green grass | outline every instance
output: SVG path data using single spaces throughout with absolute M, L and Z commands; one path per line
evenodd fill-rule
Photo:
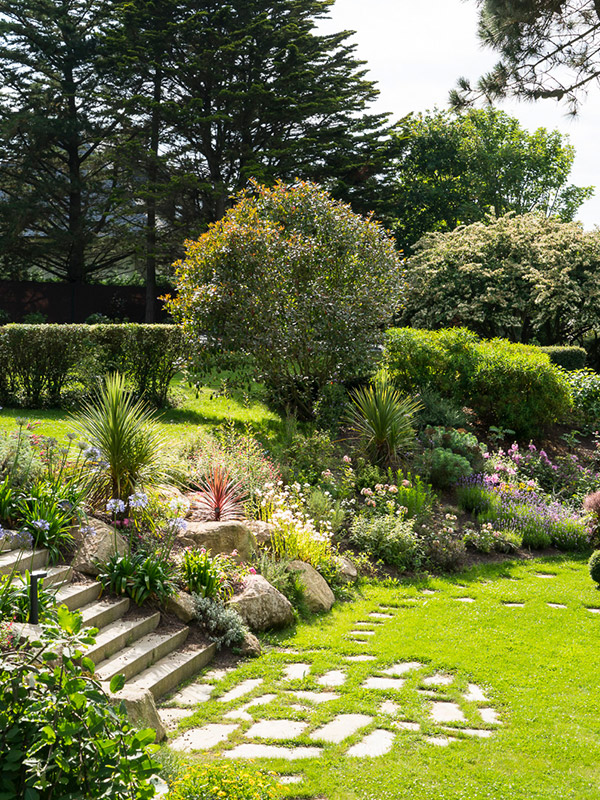
M 296 741 L 271 744 L 315 746 L 308 733 L 340 712 L 359 712 L 374 717 L 370 726 L 339 745 L 325 745 L 320 758 L 297 761 L 267 761 L 262 764 L 283 774 L 302 773 L 304 782 L 285 787 L 289 797 L 324 797 L 330 800 L 381 800 L 403 798 L 414 800 L 505 800 L 596 799 L 598 795 L 600 738 L 597 709 L 600 668 L 597 651 L 600 616 L 587 611 L 585 606 L 600 607 L 600 595 L 589 578 L 585 560 L 562 558 L 480 567 L 455 577 L 431 579 L 427 584 L 408 581 L 396 585 L 368 584 L 356 602 L 336 605 L 331 614 L 298 625 L 297 629 L 268 637 L 271 644 L 299 651 L 297 655 L 270 648 L 260 659 L 246 662 L 215 685 L 214 699 L 245 678 L 262 677 L 265 682 L 248 696 L 229 703 L 206 702 L 180 724 L 178 732 L 210 722 L 224 722 L 223 713 L 258 695 L 274 692 L 278 698 L 267 706 L 251 708 L 254 719 L 273 718 L 304 720 L 310 725 Z M 458 701 L 470 681 L 484 689 L 490 703 L 462 703 L 469 726 L 490 729 L 479 720 L 477 707 L 491 706 L 497 710 L 503 723 L 490 739 L 473 739 L 456 734 L 459 740 L 444 748 L 427 743 L 424 737 L 440 731 L 429 717 L 428 699 L 415 691 L 424 676 L 438 670 L 454 675 L 453 686 L 439 688 L 440 698 Z M 328 670 L 343 668 L 348 674 L 346 685 L 335 690 L 341 698 L 306 711 L 290 709 L 289 688 L 319 689 L 314 678 Z M 364 678 L 398 661 L 414 661 L 424 664 L 422 669 L 407 675 L 404 688 L 382 692 L 361 688 Z M 395 731 L 395 742 L 390 754 L 376 758 L 349 758 L 344 751 L 375 727 Z M 368 614 L 382 605 L 392 607 L 393 618 L 378 626 L 366 645 L 353 644 L 347 637 L 357 620 L 368 620 Z M 391 718 L 378 710 L 384 698 L 400 705 L 400 717 L 421 723 L 420 733 L 395 730 Z M 286 684 L 282 681 L 282 666 L 295 661 L 311 663 L 311 674 L 300 681 Z M 243 737 L 251 722 L 242 722 L 228 740 L 213 751 L 213 755 L 250 739 Z M 342 655 L 371 652 L 378 660 L 348 665 Z M 525 602 L 524 608 L 506 608 L 505 602 Z M 567 609 L 548 608 L 547 602 L 564 603 Z M 474 603 L 456 602 L 456 597 L 474 597 Z M 425 596 L 420 590 L 426 586 L 437 591 Z M 552 573 L 552 578 L 537 577 L 538 572 Z
M 218 393 L 216 385 L 201 387 L 197 398 L 195 389 L 189 387 L 182 377 L 178 376 L 172 383 L 172 394 L 175 399 L 175 407 L 158 412 L 160 424 L 170 439 L 178 441 L 192 434 L 199 425 L 207 429 L 216 427 L 230 419 L 239 427 L 249 424 L 252 428 L 266 435 L 277 434 L 281 423 L 280 417 L 268 409 L 259 397 L 254 395 L 247 400 L 240 391 L 231 392 L 228 397 Z M 71 412 L 60 409 L 20 409 L 2 408 L 0 412 L 0 431 L 11 432 L 16 429 L 15 419 L 21 418 L 40 423 L 35 430 L 39 434 L 56 438 L 60 440 L 69 432 L 73 430 L 73 425 L 70 420 Z

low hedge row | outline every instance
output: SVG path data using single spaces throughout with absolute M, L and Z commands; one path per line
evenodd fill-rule
M 117 370 L 127 375 L 136 394 L 145 396 L 151 402 L 160 406 L 166 403 L 170 381 L 182 365 L 185 351 L 183 336 L 180 327 L 175 325 L 115 324 L 86 325 L 82 324 L 48 324 L 40 325 L 10 324 L 0 328 L 0 403 L 21 402 L 28 406 L 59 405 L 66 390 L 78 387 L 86 391 L 94 385 L 98 377 Z
M 538 433 L 547 425 L 564 418 L 572 407 L 571 389 L 563 371 L 538 347 L 514 344 L 502 339 L 483 340 L 467 329 L 460 328 L 431 331 L 408 328 L 400 328 L 387 331 L 384 362 L 396 386 L 406 393 L 414 393 L 427 388 L 472 408 L 485 423 L 513 429 L 519 436 L 529 436 Z
M 576 346 L 546 346 L 538 348 L 549 356 L 552 363 L 570 371 L 583 369 L 586 363 L 587 355 L 585 348 Z

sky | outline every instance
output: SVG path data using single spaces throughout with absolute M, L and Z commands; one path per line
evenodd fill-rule
M 370 77 L 377 82 L 381 94 L 372 109 L 378 111 L 390 111 L 395 119 L 410 113 L 448 107 L 448 95 L 460 75 L 469 78 L 473 83 L 499 60 L 496 52 L 482 48 L 476 34 L 477 24 L 477 5 L 475 0 L 337 0 L 330 13 L 330 18 L 319 25 L 324 32 L 355 30 L 352 41 L 356 43 L 358 57 L 367 62 Z M 578 217 L 589 230 L 600 223 L 600 160 L 598 142 L 600 131 L 600 89 L 594 88 L 583 101 L 577 119 L 567 116 L 567 107 L 550 100 L 527 103 L 513 101 L 503 102 L 500 107 L 520 120 L 524 127 L 530 130 L 542 127 L 567 133 L 576 153 L 570 182 L 580 186 L 597 186 L 596 194 L 579 209 Z

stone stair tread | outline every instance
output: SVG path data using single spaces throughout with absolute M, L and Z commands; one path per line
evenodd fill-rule
M 215 643 L 208 645 L 192 645 L 183 650 L 172 653 L 156 662 L 126 684 L 133 688 L 150 690 L 156 699 L 167 693 L 184 681 L 191 677 L 211 661 L 216 650 Z
M 102 628 L 122 617 L 128 610 L 130 603 L 129 598 L 106 598 L 88 604 L 79 609 L 82 615 L 82 622 L 84 627 L 92 626 L 93 627 Z
M 98 664 L 152 631 L 159 625 L 161 616 L 159 611 L 145 616 L 132 619 L 124 617 L 108 625 L 101 630 L 96 637 L 96 643 L 87 649 L 86 655 Z
M 94 601 L 97 600 L 101 592 L 101 585 L 97 580 L 84 583 L 75 583 L 64 586 L 57 592 L 56 601 L 57 605 L 65 604 L 72 611 L 76 609 L 82 609 Z
M 72 570 L 69 566 L 63 565 L 46 568 L 45 570 L 47 574 L 44 580 L 44 588 L 58 588 L 67 582 L 70 578 Z M 19 582 L 19 575 L 23 575 L 25 573 L 20 573 L 14 576 L 11 582 L 12 584 Z
M 24 573 L 26 569 L 35 570 L 42 568 L 47 563 L 48 557 L 48 550 L 39 548 L 34 550 L 14 550 L 6 551 L 0 554 L 0 574 L 10 574 L 14 572 Z
M 123 674 L 126 679 L 130 679 L 160 659 L 170 654 L 184 643 L 189 633 L 189 628 L 185 626 L 176 631 L 162 632 L 155 631 L 144 636 L 132 645 L 126 647 L 112 657 L 99 664 L 96 671 L 97 678 L 102 681 L 110 681 L 115 674 Z

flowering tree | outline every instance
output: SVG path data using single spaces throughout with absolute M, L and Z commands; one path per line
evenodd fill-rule
M 378 223 L 355 214 L 346 205 L 333 199 L 316 184 L 298 181 L 290 185 L 279 182 L 271 189 L 253 182 L 250 190 L 242 192 L 236 205 L 197 241 L 187 241 L 187 257 L 176 265 L 178 295 L 167 304 L 191 338 L 206 335 L 211 346 L 247 352 L 255 357 L 257 369 L 275 401 L 308 418 L 315 396 L 326 383 L 368 374 L 384 329 L 399 303 L 401 264 L 391 239 Z

